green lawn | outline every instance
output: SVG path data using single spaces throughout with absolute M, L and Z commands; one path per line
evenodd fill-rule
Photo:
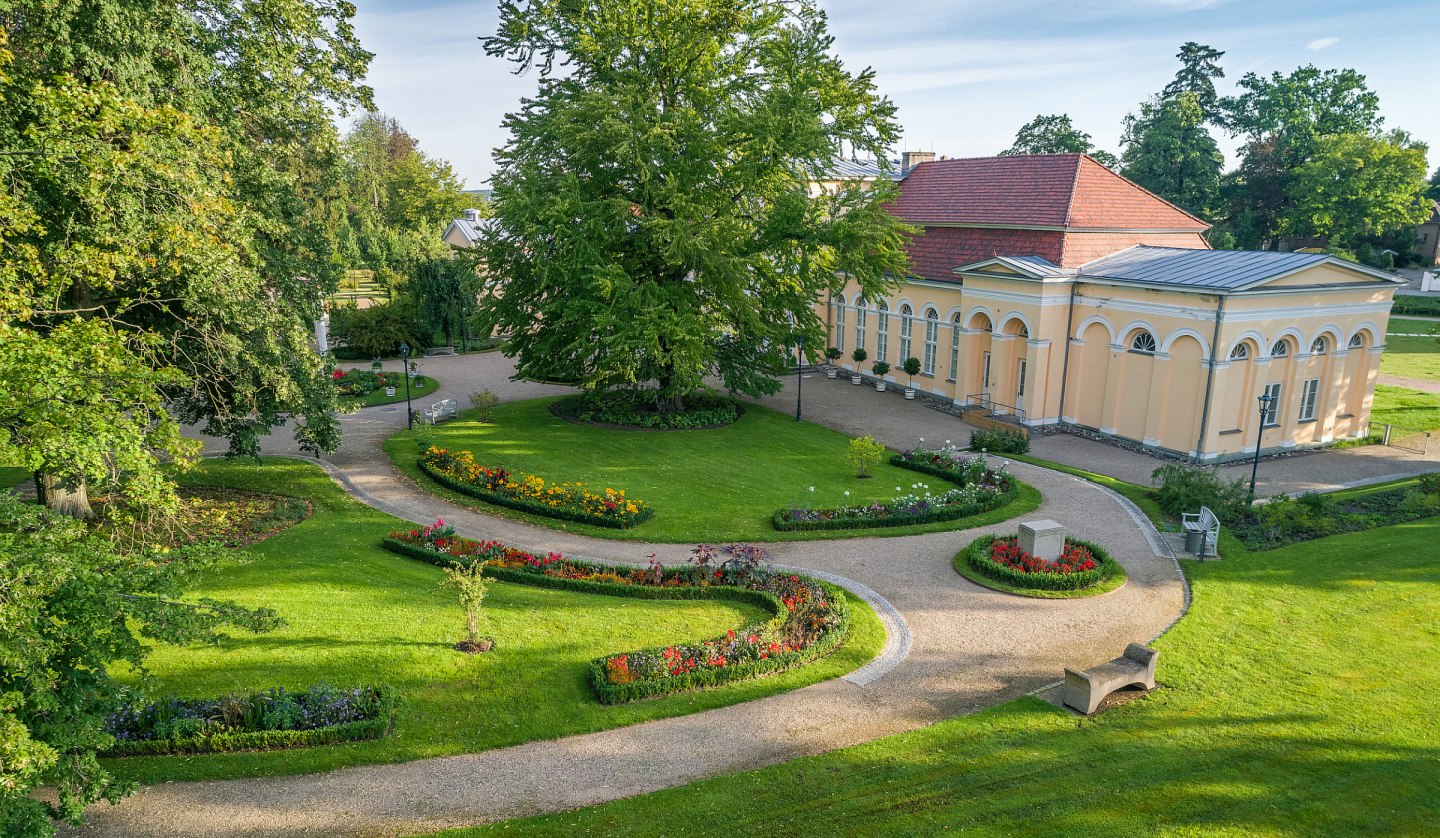
M 384 389 L 377 389 L 361 397 L 341 397 L 342 404 L 365 407 L 402 403 L 406 401 L 406 391 L 403 382 L 396 389 L 396 396 L 386 396 Z M 433 393 L 439 388 L 440 384 L 433 376 L 424 375 L 420 384 L 410 384 L 410 398 L 414 404 L 414 409 L 421 410 L 429 406 L 430 402 L 421 400 Z
M 149 665 L 163 693 L 197 697 L 271 686 L 300 687 L 323 680 L 339 686 L 380 681 L 398 688 L 406 700 L 393 736 L 380 740 L 286 751 L 110 760 L 117 773 L 146 783 L 315 772 L 352 764 L 401 761 L 462 753 L 614 727 L 737 703 L 842 675 L 870 660 L 884 644 L 885 630 L 869 606 L 853 597 L 854 633 L 839 653 L 792 672 L 695 693 L 612 707 L 599 706 L 586 683 L 587 661 L 603 654 L 705 637 L 763 616 L 758 608 L 711 601 L 654 601 L 580 594 L 496 582 L 485 602 L 485 632 L 498 640 L 496 652 L 467 657 L 449 648 L 462 634 L 463 617 L 454 593 L 440 588 L 441 569 L 383 551 L 377 542 L 401 522 L 349 499 L 319 468 L 293 461 L 267 460 L 261 465 L 209 461 L 186 481 L 311 497 L 316 508 L 312 518 L 246 550 L 255 561 L 220 572 L 196 593 L 276 608 L 289 625 L 269 635 L 239 635 L 214 647 L 159 647 Z M 682 553 L 660 555 L 662 562 L 680 563 Z
M 1440 742 L 1434 712 L 1440 669 L 1432 665 L 1440 645 L 1440 557 L 1440 518 L 1316 541 L 1265 553 L 1250 553 L 1225 534 L 1221 562 L 1185 564 L 1195 589 L 1191 613 L 1158 643 L 1160 691 L 1094 719 L 1080 719 L 1032 697 L 858 747 L 585 809 L 452 834 L 827 835 L 852 831 L 870 835 L 927 835 L 947 830 L 989 835 L 1433 835 L 1440 820 Z
M 1371 433 L 1379 435 L 1385 423 L 1404 428 L 1420 430 L 1440 429 L 1440 394 L 1431 393 L 1384 385 L 1377 385 L 1371 413 Z
M 1387 333 L 1394 334 L 1426 334 L 1437 333 L 1435 329 L 1440 328 L 1440 324 L 1433 320 L 1426 320 L 1398 318 L 1389 319 L 1387 327 Z
M 19 486 L 34 479 L 32 473 L 25 469 L 21 468 L 6 466 L 0 466 L 0 489 L 4 489 Z
M 891 536 L 967 528 L 1013 518 L 1039 506 L 1039 492 L 1024 484 L 1016 501 L 998 510 L 968 519 L 917 526 L 817 532 L 777 532 L 770 521 L 775 511 L 792 506 L 825 507 L 890 498 L 917 483 L 926 483 L 935 494 L 952 487 L 944 480 L 882 463 L 868 480 L 857 479 L 845 460 L 847 436 L 755 405 L 746 405 L 744 415 L 732 426 L 700 431 L 637 431 L 605 429 L 568 423 L 549 413 L 550 398 L 499 405 L 489 425 L 463 419 L 418 432 L 442 448 L 473 450 L 477 462 L 540 475 L 550 482 L 582 481 L 596 488 L 613 487 L 652 505 L 656 517 L 632 529 L 618 530 L 535 517 L 484 503 L 444 489 L 425 477 L 416 465 L 416 433 L 400 432 L 384 444 L 395 465 L 434 494 L 495 514 L 598 537 L 671 543 L 829 539 L 851 536 Z
M 1410 378 L 1440 381 L 1440 337 L 1405 337 L 1390 335 L 1386 337 L 1386 348 L 1381 358 L 1380 373 Z M 1391 331 L 1402 331 L 1408 333 L 1427 333 L 1440 324 L 1420 321 L 1415 321 L 1416 327 L 1397 326 L 1395 321 L 1391 321 Z

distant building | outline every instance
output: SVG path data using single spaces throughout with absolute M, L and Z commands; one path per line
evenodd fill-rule
M 481 235 L 480 230 L 483 223 L 479 209 L 464 209 L 461 218 L 452 220 L 447 227 L 442 237 L 445 242 L 457 247 L 473 247 L 480 239 Z
M 1440 203 L 1432 201 L 1430 214 L 1426 220 L 1419 225 L 1417 229 L 1416 248 L 1423 258 L 1425 265 L 1430 266 L 1440 264 Z
M 847 367 L 852 349 L 863 345 L 869 356 L 857 372 L 869 373 L 873 361 L 886 361 L 896 370 L 908 356 L 921 359 L 916 388 L 956 404 L 982 404 L 1029 427 L 1065 423 L 1207 463 L 1235 459 L 1260 448 L 1268 453 L 1365 435 L 1396 278 L 1326 254 L 1210 250 L 1203 236 L 1209 225 L 1081 154 L 920 161 L 905 174 L 891 212 L 925 231 L 908 245 L 913 275 L 885 299 L 864 299 L 852 283 L 822 306 L 833 344 L 842 350 Z M 1261 395 L 1273 398 L 1263 417 L 1259 411 Z

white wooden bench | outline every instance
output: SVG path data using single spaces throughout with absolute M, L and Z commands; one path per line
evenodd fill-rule
M 458 410 L 456 402 L 450 399 L 446 399 L 431 405 L 428 409 L 421 411 L 423 420 L 432 425 L 458 415 Z
M 1182 529 L 1186 534 L 1197 533 L 1203 534 L 1200 556 L 1209 555 L 1215 555 L 1220 523 L 1217 516 L 1207 507 L 1202 506 L 1199 513 L 1182 513 Z
M 1137 642 L 1127 645 L 1124 656 L 1080 672 L 1066 667 L 1065 674 L 1063 703 L 1087 715 L 1093 714 L 1105 697 L 1116 690 L 1136 684 L 1147 689 L 1155 689 L 1155 675 L 1158 652 Z

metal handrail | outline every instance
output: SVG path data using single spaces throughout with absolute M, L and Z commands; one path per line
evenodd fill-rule
M 966 405 L 981 408 L 991 415 L 996 415 L 996 408 L 1002 409 L 1005 414 L 1013 416 L 1022 422 L 1026 422 L 1026 411 L 1017 406 L 996 402 L 985 393 L 966 395 Z

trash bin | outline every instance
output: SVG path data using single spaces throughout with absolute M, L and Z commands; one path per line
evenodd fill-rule
M 1190 529 L 1185 532 L 1184 550 L 1193 555 L 1200 555 L 1205 543 L 1206 533 L 1204 530 L 1196 529 Z

